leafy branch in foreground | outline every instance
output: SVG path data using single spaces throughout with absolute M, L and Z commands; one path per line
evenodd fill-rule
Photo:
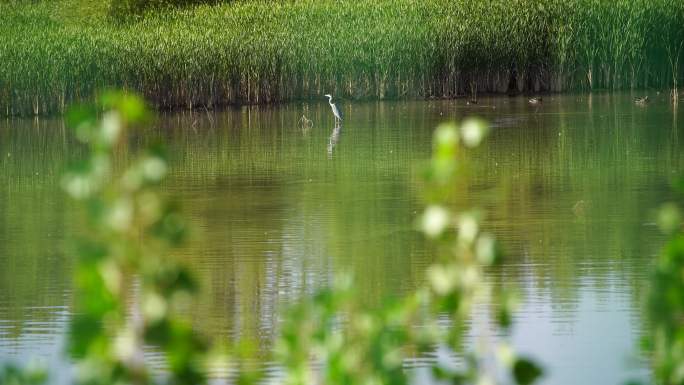
M 647 345 L 650 352 L 656 382 L 665 385 L 684 385 L 684 234 L 682 230 L 682 218 L 680 210 L 677 205 L 670 203 L 663 206 L 660 211 L 658 221 L 661 228 L 670 238 L 657 259 L 655 269 L 652 275 L 651 290 L 648 302 L 648 312 L 651 330 Z M 681 192 L 684 192 L 683 186 L 679 186 Z
M 6 364 L 0 368 L 0 384 L 7 385 L 38 385 L 42 384 L 46 381 L 47 375 L 43 369 L 39 367 L 33 367 L 29 366 L 24 368 L 21 368 L 11 364 Z
M 309 301 L 294 307 L 285 319 L 282 335 L 277 345 L 276 355 L 285 368 L 285 383 L 290 384 L 404 384 L 416 382 L 404 368 L 407 357 L 445 349 L 450 357 L 459 352 L 465 357 L 464 365 L 456 367 L 439 362 L 431 364 L 429 382 L 446 381 L 456 384 L 487 384 L 512 382 L 531 385 L 543 372 L 532 360 L 516 356 L 508 343 L 497 343 L 493 338 L 481 337 L 473 351 L 464 351 L 462 339 L 465 324 L 475 304 L 492 297 L 501 305 L 497 311 L 498 327 L 506 333 L 511 325 L 512 299 L 497 294 L 484 280 L 483 270 L 500 260 L 494 238 L 480 230 L 478 214 L 474 212 L 454 213 L 449 209 L 449 200 L 457 186 L 460 165 L 458 161 L 462 143 L 469 147 L 476 147 L 486 135 L 486 124 L 477 120 L 467 120 L 459 128 L 453 124 L 442 125 L 436 130 L 434 155 L 426 174 L 428 206 L 419 222 L 422 231 L 436 243 L 441 259 L 428 269 L 428 284 L 410 295 L 375 309 L 362 307 L 350 279 L 341 277 L 331 289 L 319 292 Z M 501 369 L 509 374 L 503 377 Z
M 543 373 L 533 361 L 517 356 L 504 340 L 510 326 L 513 299 L 492 288 L 484 278 L 484 270 L 501 260 L 493 237 L 481 231 L 478 212 L 452 212 L 449 202 L 458 186 L 463 147 L 477 147 L 488 131 L 484 122 L 470 119 L 461 125 L 445 124 L 436 129 L 434 154 L 426 173 L 427 208 L 419 220 L 419 227 L 435 244 L 440 259 L 427 270 L 427 284 L 410 294 L 387 302 L 377 308 L 365 307 L 350 278 L 341 275 L 332 287 L 318 292 L 311 300 L 302 302 L 285 315 L 274 355 L 282 367 L 281 380 L 287 384 L 401 384 L 448 381 L 455 384 L 532 383 Z M 194 333 L 189 322 L 179 317 L 179 310 L 186 309 L 197 287 L 189 270 L 168 255 L 168 250 L 184 241 L 185 228 L 176 207 L 162 199 L 156 191 L 168 168 L 163 152 L 158 146 L 144 151 L 136 158 L 129 161 L 127 131 L 150 118 L 139 98 L 115 92 L 103 96 L 99 119 L 94 109 L 77 108 L 68 116 L 78 139 L 89 148 L 89 156 L 63 176 L 63 188 L 87 209 L 88 234 L 76 243 L 75 304 L 68 347 L 78 367 L 76 382 L 91 385 L 168 383 L 194 385 L 206 384 L 209 358 L 208 343 Z M 463 336 L 474 306 L 491 301 L 500 305 L 495 311 L 499 335 L 496 339 L 486 332 L 490 326 L 486 324 L 473 349 L 464 349 Z M 448 358 L 431 363 L 428 379 L 420 380 L 404 367 L 409 358 L 442 351 Z M 154 349 L 165 354 L 169 374 L 163 380 L 151 374 L 143 356 L 144 349 Z M 237 383 L 246 385 L 258 383 L 260 377 L 244 359 L 237 370 Z M 32 379 L 15 370 L 6 372 L 24 382 Z M 455 356 L 464 357 L 462 364 L 453 365 Z
M 168 382 L 174 384 L 203 384 L 206 379 L 202 363 L 207 354 L 208 344 L 194 333 L 189 322 L 178 317 L 177 310 L 187 305 L 197 286 L 187 268 L 168 255 L 168 249 L 181 244 L 185 235 L 185 228 L 176 207 L 160 197 L 156 189 L 168 170 L 163 150 L 159 146 L 148 149 L 131 162 L 116 155 L 127 152 L 127 131 L 137 124 L 147 121 L 149 116 L 143 103 L 138 97 L 117 93 L 106 93 L 102 99 L 103 116 L 98 120 L 93 109 L 83 108 L 73 109 L 68 117 L 78 139 L 90 148 L 89 157 L 66 173 L 61 183 L 71 197 L 83 202 L 87 210 L 88 235 L 76 242 L 75 302 L 69 342 L 70 353 L 77 363 L 77 382 L 84 384 L 146 384 L 155 382 L 144 364 L 143 347 L 151 347 L 163 352 L 169 368 Z

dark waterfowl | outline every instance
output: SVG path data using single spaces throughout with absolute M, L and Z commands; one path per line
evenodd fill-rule
M 532 97 L 534 98 L 530 98 L 528 101 L 529 104 L 536 105 L 541 104 L 542 100 L 542 97 Z
M 642 105 L 644 105 L 648 103 L 649 102 L 649 98 L 648 96 L 645 96 L 641 97 L 635 97 L 634 100 L 635 104 Z

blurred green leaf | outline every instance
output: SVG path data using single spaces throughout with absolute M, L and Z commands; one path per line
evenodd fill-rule
M 83 359 L 89 352 L 89 350 L 95 340 L 101 338 L 104 331 L 102 320 L 89 314 L 77 314 L 74 315 L 70 324 L 69 335 L 70 340 L 69 351 L 72 357 L 76 359 Z
M 25 367 L 21 368 L 12 364 L 4 364 L 4 366 L 0 368 L 0 384 L 5 385 L 39 385 L 45 383 L 47 380 L 47 372 L 42 368 L 34 364 L 29 364 Z
M 142 123 L 149 118 L 149 113 L 142 98 L 141 99 L 138 95 L 116 90 L 109 90 L 102 93 L 100 99 L 100 103 L 104 109 L 116 109 L 127 123 Z
M 628 380 L 628 381 L 623 384 L 625 385 L 647 385 L 642 382 L 638 380 Z
M 531 360 L 524 358 L 518 358 L 515 362 L 513 369 L 514 378 L 517 384 L 522 385 L 527 385 L 531 384 L 537 380 L 543 374 L 543 370 L 536 364 Z
M 68 109 L 65 118 L 68 127 L 72 128 L 75 132 L 77 139 L 82 142 L 88 142 L 92 137 L 97 120 L 97 113 L 95 109 L 92 105 L 74 105 Z
M 481 119 L 477 118 L 467 118 L 461 125 L 461 134 L 463 141 L 466 146 L 471 148 L 479 146 L 484 139 L 488 133 L 489 127 L 485 121 Z
M 667 234 L 671 234 L 681 229 L 682 221 L 682 216 L 680 211 L 677 205 L 673 203 L 667 203 L 662 205 L 658 213 L 657 222 L 661 230 L 662 231 Z
M 684 176 L 677 176 L 672 182 L 673 189 L 681 194 L 684 194 Z

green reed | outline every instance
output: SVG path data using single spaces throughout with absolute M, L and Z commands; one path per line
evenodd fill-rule
M 235 104 L 257 104 L 318 97 L 325 93 L 357 99 L 456 97 L 463 94 L 630 88 L 671 88 L 684 74 L 678 63 L 684 38 L 684 1 L 527 0 L 474 2 L 463 0 L 296 1 L 288 2 L 248 1 L 153 11 L 123 24 L 107 17 L 107 7 L 82 7 L 89 12 L 58 12 L 64 9 L 79 9 L 77 0 L 24 4 L 11 2 L 0 5 L 0 112 L 7 115 L 61 112 L 72 101 L 91 100 L 104 87 L 118 87 L 140 92 L 158 108 L 191 108 Z

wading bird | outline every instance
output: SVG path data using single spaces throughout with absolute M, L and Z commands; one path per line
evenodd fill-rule
M 536 105 L 541 104 L 542 100 L 542 97 L 532 97 L 534 98 L 530 98 L 528 101 L 529 104 Z
M 329 98 L 329 103 L 331 107 L 333 115 L 334 115 L 335 119 L 335 123 L 338 124 L 340 123 L 342 119 L 340 115 L 339 111 L 334 103 L 332 103 L 332 96 L 329 94 L 325 94 L 324 96 Z

